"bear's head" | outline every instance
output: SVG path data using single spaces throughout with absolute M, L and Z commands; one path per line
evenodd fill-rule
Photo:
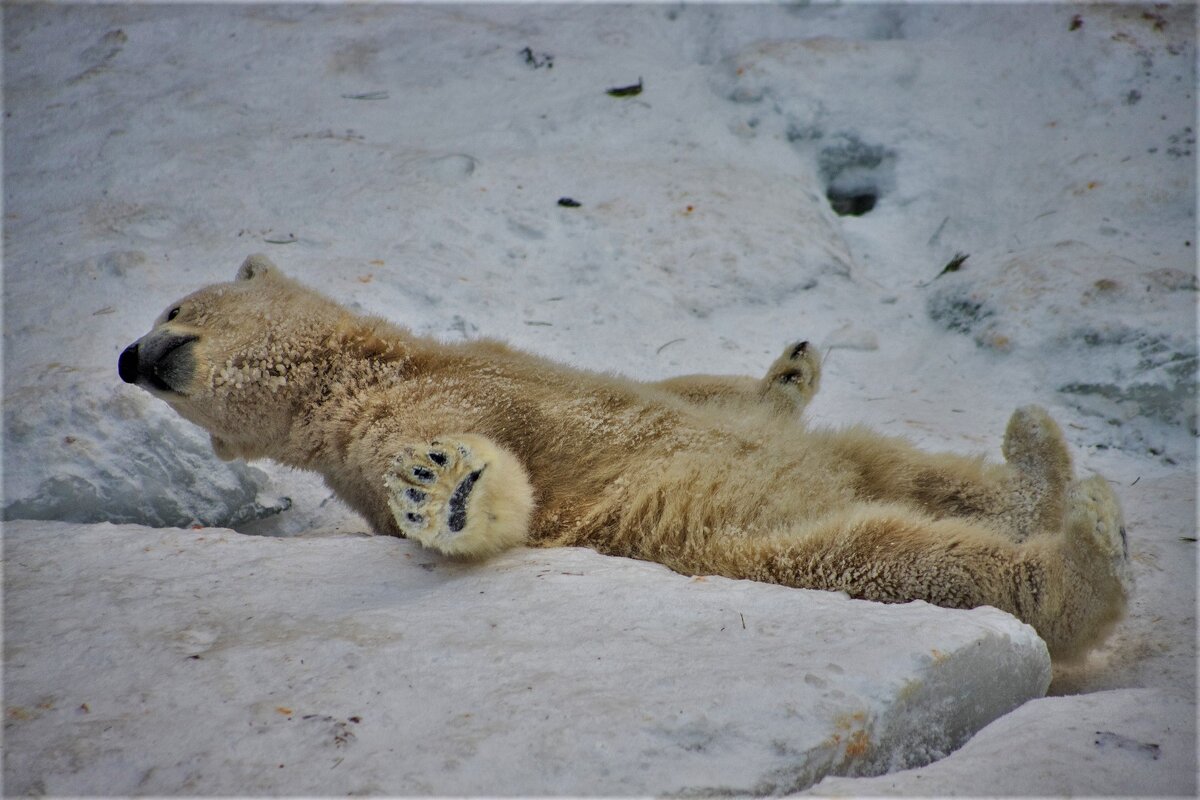
M 283 275 L 267 257 L 253 254 L 240 266 L 235 281 L 208 286 L 171 305 L 156 321 L 151 331 L 123 351 L 117 364 L 120 377 L 164 400 L 183 417 L 209 431 L 216 454 L 225 459 L 269 456 L 290 434 L 300 407 L 322 393 L 318 384 L 348 353 L 344 346 L 347 332 L 362 328 L 362 321 L 330 300 Z

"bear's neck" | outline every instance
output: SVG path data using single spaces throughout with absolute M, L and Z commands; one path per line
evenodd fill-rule
M 303 398 L 319 398 L 295 406 L 288 435 L 273 443 L 269 457 L 286 465 L 319 472 L 327 477 L 344 472 L 349 460 L 347 450 L 380 415 L 372 408 L 410 378 L 415 368 L 412 343 L 397 335 L 383 336 L 374 326 L 359 326 L 336 331 L 328 340 L 329 346 L 325 353 L 312 361 L 315 367 L 305 384 L 295 387 Z

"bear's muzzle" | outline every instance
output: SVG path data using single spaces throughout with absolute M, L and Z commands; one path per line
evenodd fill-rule
M 164 392 L 180 392 L 189 382 L 194 371 L 194 357 L 189 346 L 198 336 L 164 333 L 149 334 L 126 348 L 118 359 L 118 373 L 123 381 Z

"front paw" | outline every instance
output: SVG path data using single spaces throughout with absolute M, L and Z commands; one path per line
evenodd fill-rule
M 482 556 L 510 547 L 524 539 L 532 504 L 532 493 L 523 469 L 514 457 L 481 437 L 441 438 L 426 445 L 405 446 L 394 459 L 384 479 L 389 507 L 402 535 L 447 554 Z
M 805 340 L 788 346 L 780 356 L 772 364 L 762 382 L 760 391 L 764 397 L 774 398 L 777 404 L 786 409 L 797 412 L 802 410 L 811 400 L 819 388 L 821 371 L 820 359 L 815 347 Z
M 388 502 L 397 523 L 406 537 L 413 538 L 432 548 L 450 543 L 466 530 L 474 489 L 488 467 L 464 445 L 435 441 L 424 447 L 414 446 L 406 447 L 393 461 L 384 481 L 389 491 Z
M 769 378 L 779 383 L 793 385 L 802 392 L 815 393 L 819 384 L 820 374 L 820 360 L 816 350 L 808 341 L 801 341 L 788 346 L 772 366 L 769 372 Z

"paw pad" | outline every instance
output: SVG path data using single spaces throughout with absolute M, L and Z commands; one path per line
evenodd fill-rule
M 413 538 L 428 546 L 443 546 L 467 529 L 470 519 L 471 499 L 487 465 L 477 462 L 470 450 L 461 445 L 447 447 L 437 441 L 426 447 L 408 447 L 392 461 L 391 468 L 384 478 L 390 509 L 400 530 L 406 537 Z

